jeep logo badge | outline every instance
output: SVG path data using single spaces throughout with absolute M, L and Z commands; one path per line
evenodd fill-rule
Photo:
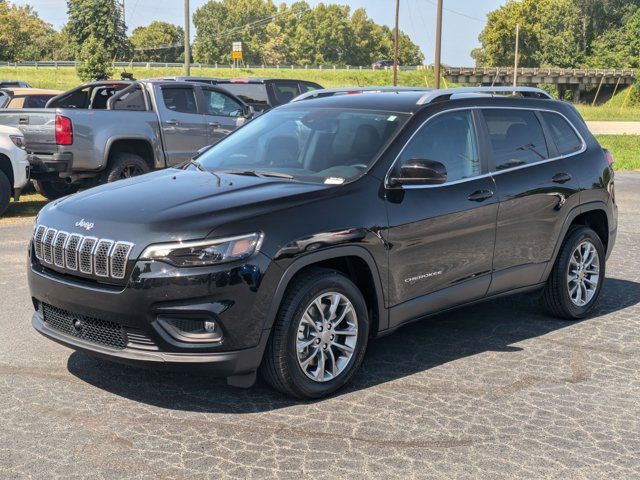
M 94 223 L 90 222 L 87 222 L 84 218 L 75 223 L 76 228 L 77 227 L 83 228 L 87 231 L 89 231 L 94 228 Z

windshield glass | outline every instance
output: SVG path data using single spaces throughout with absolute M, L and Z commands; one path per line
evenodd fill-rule
M 251 172 L 281 174 L 297 180 L 324 183 L 340 184 L 357 177 L 370 166 L 385 144 L 406 121 L 407 115 L 387 112 L 318 108 L 300 108 L 271 111 L 255 119 L 201 155 L 197 161 L 210 171 L 232 171 L 246 173 Z

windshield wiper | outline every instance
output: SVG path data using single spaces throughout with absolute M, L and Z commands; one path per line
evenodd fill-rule
M 231 174 L 242 175 L 254 176 L 262 178 L 270 177 L 277 178 L 290 179 L 294 179 L 293 175 L 277 172 L 263 171 L 246 169 L 248 170 L 224 170 L 223 173 Z
M 209 173 L 215 176 L 217 180 L 217 186 L 221 186 L 221 177 L 216 173 L 204 167 L 203 165 L 196 161 L 192 159 L 191 159 L 183 163 L 181 167 L 185 169 L 189 166 L 193 166 L 200 170 L 200 171 Z

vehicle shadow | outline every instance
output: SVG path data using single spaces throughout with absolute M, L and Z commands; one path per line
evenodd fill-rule
M 516 295 L 438 315 L 407 326 L 389 336 L 371 342 L 361 369 L 348 386 L 335 395 L 341 395 L 405 377 L 462 358 L 488 351 L 515 352 L 522 350 L 513 344 L 565 328 L 570 328 L 577 323 L 559 320 L 546 315 L 533 295 Z M 300 403 L 273 391 L 260 381 L 251 389 L 243 390 L 227 386 L 223 379 L 210 378 L 205 374 L 144 369 L 111 363 L 75 351 L 70 357 L 67 365 L 69 372 L 78 378 L 105 391 L 139 402 L 169 409 L 200 412 L 242 414 L 280 409 Z M 640 283 L 617 279 L 608 278 L 598 307 L 586 322 L 595 321 L 602 316 L 640 303 Z

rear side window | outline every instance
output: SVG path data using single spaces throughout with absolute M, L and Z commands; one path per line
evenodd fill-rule
M 299 82 L 300 92 L 303 93 L 308 93 L 306 92 L 317 90 L 319 87 L 315 85 L 303 82 Z
M 162 91 L 163 101 L 167 109 L 177 112 L 198 114 L 194 91 L 192 88 L 163 88 Z
M 560 115 L 552 112 L 543 112 L 542 115 L 546 123 L 560 155 L 568 155 L 579 151 L 582 149 L 583 143 L 572 126 Z
M 483 114 L 488 130 L 493 151 L 492 159 L 494 170 L 502 170 L 518 166 L 537 162 L 548 159 L 549 155 L 543 129 L 534 111 L 502 109 L 485 109 Z
M 238 97 L 246 103 L 253 106 L 258 110 L 262 110 L 269 107 L 267 91 L 265 84 L 233 83 L 222 83 L 217 86 L 228 91 Z
M 414 159 L 438 161 L 446 166 L 448 182 L 474 177 L 482 174 L 472 113 L 469 110 L 442 114 L 425 123 L 416 133 L 407 145 L 402 153 L 400 160 L 400 165 Z
M 281 105 L 289 102 L 299 95 L 298 82 L 274 82 L 272 86 L 277 105 Z

